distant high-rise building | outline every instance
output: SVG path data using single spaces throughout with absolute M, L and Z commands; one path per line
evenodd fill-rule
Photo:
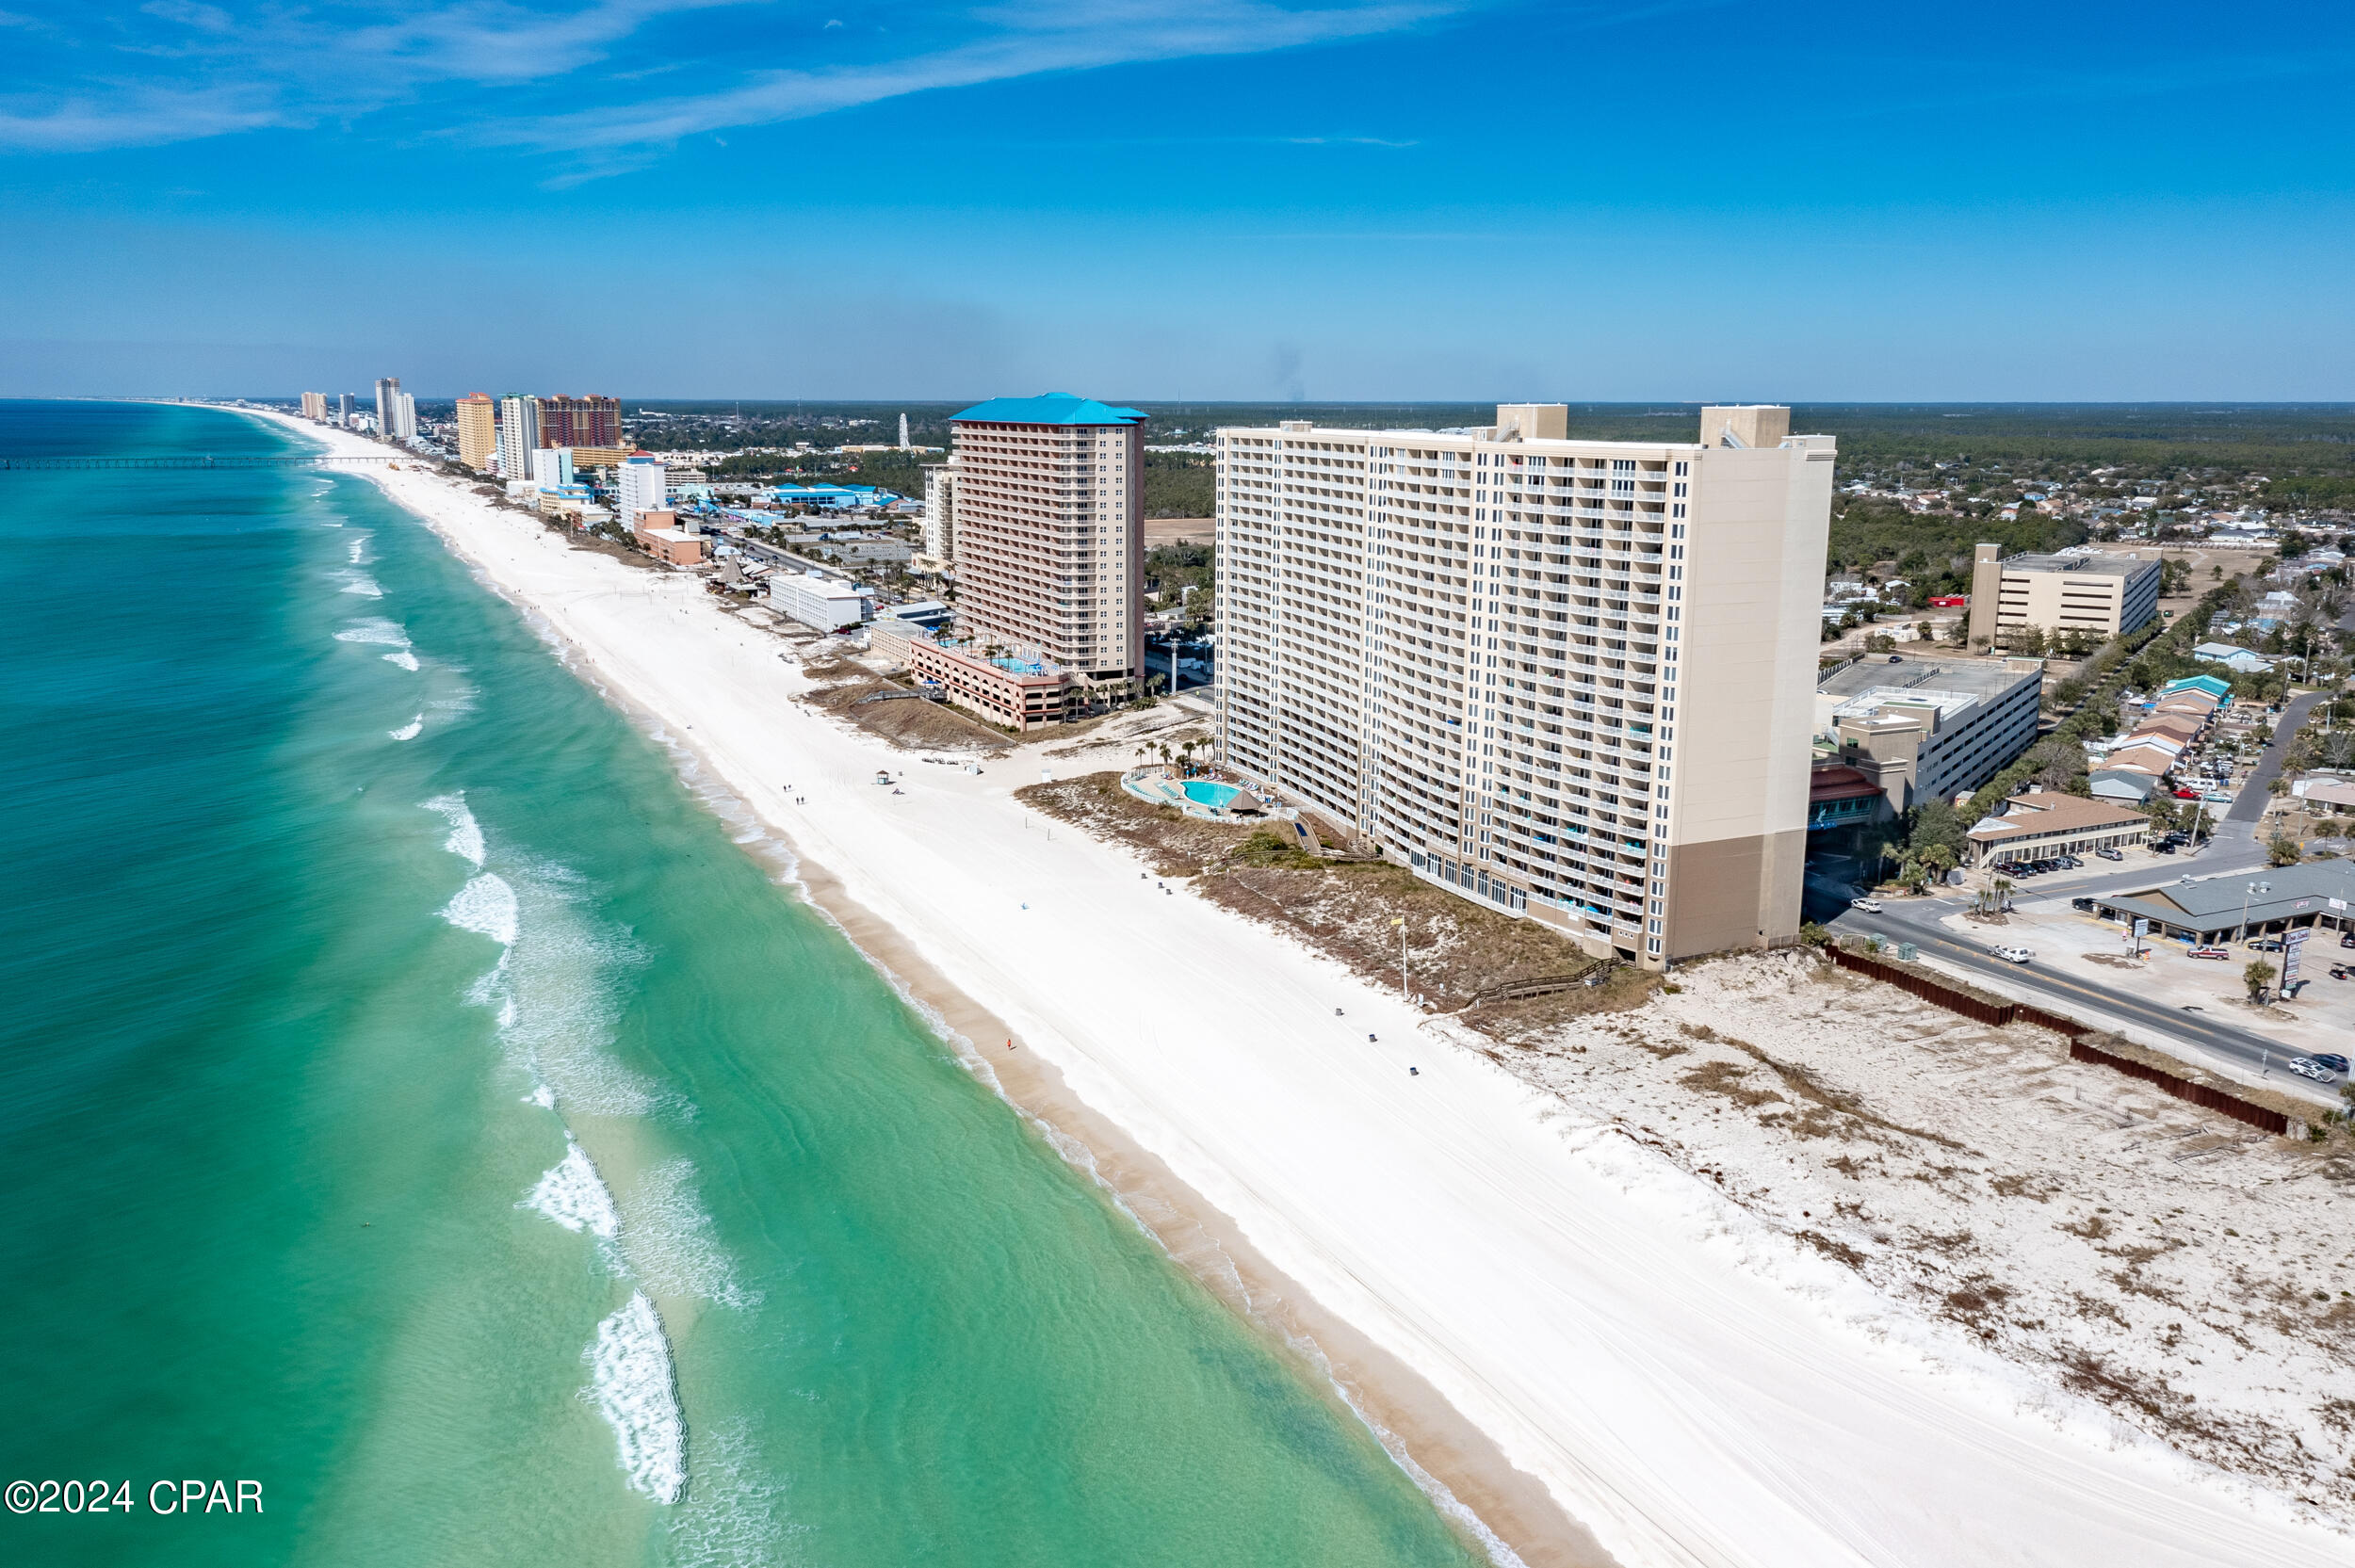
M 899 417 L 899 433 L 898 445 L 901 450 L 910 449 L 911 444 L 908 417 L 903 412 Z
M 924 482 L 922 534 L 924 554 L 944 569 L 954 562 L 957 461 L 952 457 L 948 463 L 928 465 L 923 469 Z
M 378 429 L 391 435 L 396 430 L 400 384 L 398 377 L 378 378 L 374 384 L 374 397 Z
M 499 400 L 497 445 L 500 475 L 503 478 L 529 478 L 531 471 L 529 454 L 541 445 L 539 417 L 540 398 L 528 396 L 506 396 Z
M 1787 407 L 1707 407 L 1695 441 L 1570 440 L 1565 405 L 1504 405 L 1493 428 L 1456 432 L 1318 428 L 1307 421 L 1218 431 L 1217 601 L 1221 756 L 1240 773 L 1361 836 L 1434 883 L 1562 929 L 1596 958 L 1616 956 L 1653 968 L 1697 954 L 1786 942 L 1797 935 L 1807 832 L 1822 577 L 1836 451 L 1831 436 L 1790 434 Z
M 460 459 L 463 463 L 479 472 L 487 470 L 497 452 L 497 430 L 496 405 L 487 395 L 477 393 L 461 397 L 456 404 Z
M 395 399 L 394 425 L 389 433 L 400 440 L 410 440 L 416 435 L 414 396 L 404 391 L 397 394 Z
M 323 422 L 327 417 L 327 398 L 325 393 L 304 392 L 301 396 L 301 414 L 304 418 Z
M 337 397 L 337 408 L 336 418 L 338 423 L 347 427 L 350 426 L 355 407 L 355 397 L 349 394 L 339 394 Z
M 954 415 L 954 551 L 959 566 L 959 629 L 976 638 L 1032 648 L 1047 659 L 1100 683 L 1142 678 L 1142 412 L 1064 394 L 994 399 Z
M 621 418 L 617 398 L 596 396 L 578 397 L 559 396 L 539 399 L 539 445 L 547 447 L 613 447 L 622 444 Z
M 667 469 L 660 459 L 641 452 L 625 459 L 618 466 L 618 507 L 621 525 L 627 529 L 636 529 L 642 512 L 665 510 Z

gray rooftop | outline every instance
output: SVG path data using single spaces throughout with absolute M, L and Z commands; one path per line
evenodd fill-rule
M 1904 700 L 1908 691 L 1918 690 L 1921 699 L 1936 703 L 1940 697 L 1962 695 L 1985 702 L 2009 690 L 2024 680 L 2040 682 L 2041 661 L 2022 660 L 2022 669 L 2010 670 L 2004 659 L 1898 657 L 1894 663 L 1888 655 L 1869 655 L 1818 682 L 1820 694 L 1843 699 L 1861 697 L 1869 693 L 1885 692 L 1887 700 Z
M 2084 573 L 2128 575 L 2144 569 L 2157 567 L 2160 563 L 2156 553 L 2139 558 L 2128 555 L 2087 552 L 2045 555 L 2026 554 L 2005 558 L 1999 562 L 2005 572 Z
M 2355 906 L 2355 862 L 2340 860 L 2311 863 L 2166 885 L 2099 900 L 2103 905 L 2207 933 L 2240 927 L 2245 897 L 2249 925 L 2320 914 L 2347 918 L 2355 910 L 2331 908 L 2333 897 Z M 2249 897 L 2251 885 L 2262 885 L 2267 890 Z

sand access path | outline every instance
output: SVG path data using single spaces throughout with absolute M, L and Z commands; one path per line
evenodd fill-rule
M 1948 1330 L 1890 1333 L 1888 1306 L 1853 1276 L 1771 1231 L 1631 1139 L 1439 1038 L 1395 998 L 1207 901 L 1161 892 L 1125 851 L 1026 816 L 1011 791 L 1039 778 L 1039 747 L 975 774 L 920 765 L 791 701 L 804 683 L 775 643 L 713 605 L 691 576 L 634 569 L 479 502 L 461 485 L 408 468 L 371 476 L 509 598 L 543 617 L 598 676 L 691 746 L 812 864 L 1061 1073 L 1075 1096 L 1175 1172 L 1296 1286 L 1426 1382 L 1623 1564 L 1789 1565 L 2296 1565 L 2355 1562 L 2355 1542 L 2117 1427 L 2092 1405 L 2051 1394 Z M 1593 1560 L 1592 1549 L 1511 1531 L 1531 1563 Z M 902 776 L 903 795 L 872 784 L 878 767 Z M 339 448 L 382 454 L 360 438 L 324 433 Z

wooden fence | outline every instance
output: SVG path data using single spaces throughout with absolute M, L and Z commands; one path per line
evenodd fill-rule
M 2150 1065 L 2103 1052 L 2078 1040 L 2071 1041 L 2071 1059 L 2102 1065 L 2152 1084 L 2172 1096 L 2211 1109 L 2276 1136 L 2288 1136 L 2291 1121 L 2285 1114 L 2246 1102 L 2218 1091 L 2174 1076 Z
M 2286 1115 L 2084 1043 L 2084 1036 L 2096 1032 L 2085 1025 L 2025 1003 L 1987 1001 L 1907 969 L 1832 946 L 1826 949 L 1837 966 L 1889 983 L 1941 1008 L 1994 1026 L 2022 1022 L 2051 1029 L 2070 1039 L 2071 1059 L 2104 1066 L 2152 1084 L 2174 1097 L 2208 1108 L 2277 1136 L 2288 1136 L 2291 1123 Z

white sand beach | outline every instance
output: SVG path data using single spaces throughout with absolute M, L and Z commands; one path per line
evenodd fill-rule
M 1903 1334 L 1868 1285 L 1758 1220 L 1652 1149 L 1433 1031 L 1396 997 L 1181 889 L 1164 893 L 1126 852 L 1025 815 L 1012 791 L 1074 767 L 1026 747 L 979 774 L 922 765 L 791 700 L 806 685 L 776 641 L 724 613 L 688 574 L 635 569 L 479 502 L 462 486 L 408 466 L 368 473 L 495 586 L 576 649 L 589 671 L 693 749 L 849 899 L 889 927 L 928 970 L 1056 1070 L 1073 1097 L 1214 1208 L 1291 1287 L 1426 1383 L 1621 1564 L 1788 1565 L 2294 1565 L 2355 1562 L 2355 1544 L 2280 1496 L 2185 1460 L 1925 1318 Z M 1472 1503 L 1513 1487 L 1461 1451 L 1418 1456 Z M 1498 1529 L 1530 1563 L 1590 1560 L 1525 1512 Z M 300 435 L 374 456 L 385 447 L 286 420 Z M 902 776 L 902 794 L 872 783 L 878 767 Z

